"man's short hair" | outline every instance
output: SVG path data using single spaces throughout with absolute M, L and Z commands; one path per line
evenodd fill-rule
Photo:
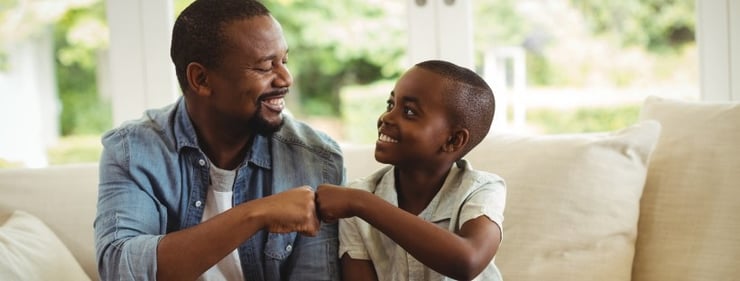
M 247 19 L 257 16 L 263 16 L 270 15 L 269 10 L 259 2 L 254 0 L 196 0 L 180 13 L 174 24 L 171 43 L 170 55 L 175 67 L 176 73 L 181 90 L 185 93 L 188 88 L 188 82 L 186 76 L 187 65 L 192 62 L 196 62 L 208 67 L 218 67 L 222 60 L 229 43 L 226 38 L 223 31 L 225 25 L 233 21 Z

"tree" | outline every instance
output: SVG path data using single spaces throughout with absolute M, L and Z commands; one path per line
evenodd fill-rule
M 330 1 L 298 0 L 273 0 L 264 2 L 282 25 L 291 50 L 289 65 L 295 80 L 294 91 L 298 91 L 304 114 L 339 116 L 341 109 L 339 91 L 344 85 L 369 83 L 378 80 L 398 77 L 403 69 L 402 59 L 405 53 L 405 26 L 404 3 L 400 1 L 378 1 L 356 0 Z
M 622 44 L 644 46 L 649 50 L 659 52 L 673 49 L 695 41 L 695 31 L 694 0 L 624 0 L 620 1 L 598 0 L 570 0 L 582 12 L 591 25 L 592 30 L 598 34 L 611 34 L 616 36 Z

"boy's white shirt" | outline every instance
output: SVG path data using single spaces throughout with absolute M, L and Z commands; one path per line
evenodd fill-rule
M 494 174 L 473 170 L 468 161 L 462 160 L 452 167 L 441 189 L 429 204 L 418 216 L 451 231 L 457 231 L 466 221 L 484 215 L 500 226 L 503 234 L 503 212 L 505 207 L 506 189 L 503 179 Z M 371 259 L 380 280 L 452 280 L 428 268 L 414 258 L 393 241 L 360 218 L 355 217 L 339 220 L 339 230 L 340 244 L 339 257 L 346 253 L 354 259 Z M 366 177 L 352 182 L 349 187 L 369 191 L 398 207 L 397 195 L 394 185 L 394 167 L 387 166 Z M 502 280 L 500 273 L 493 260 L 475 280 Z

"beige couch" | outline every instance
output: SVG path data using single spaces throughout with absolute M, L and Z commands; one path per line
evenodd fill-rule
M 705 281 L 740 280 L 740 103 L 702 103 L 648 98 L 643 105 L 640 122 L 618 132 L 548 136 L 492 135 L 467 157 L 476 168 L 495 172 L 507 180 L 508 190 L 504 240 L 496 259 L 506 280 L 566 280 Z M 95 212 L 98 172 L 95 163 L 39 169 L 0 170 L 0 280 L 83 280 L 85 275 L 97 279 L 93 245 L 92 224 Z M 349 179 L 366 175 L 379 166 L 372 158 L 372 146 L 344 146 Z

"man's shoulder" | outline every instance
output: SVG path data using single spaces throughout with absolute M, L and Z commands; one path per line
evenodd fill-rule
M 166 134 L 165 131 L 169 117 L 175 105 L 172 104 L 165 107 L 157 109 L 152 109 L 145 111 L 143 115 L 137 119 L 128 120 L 103 134 L 102 141 L 104 145 L 112 143 L 119 142 L 126 140 L 130 141 L 134 141 L 138 139 L 146 139 L 155 138 L 160 139 Z
M 341 155 L 340 147 L 336 141 L 326 133 L 316 129 L 305 123 L 296 119 L 288 114 L 284 118 L 284 124 L 282 128 L 272 136 L 274 140 L 290 145 L 295 145 L 304 147 L 310 150 L 321 151 L 319 152 Z

